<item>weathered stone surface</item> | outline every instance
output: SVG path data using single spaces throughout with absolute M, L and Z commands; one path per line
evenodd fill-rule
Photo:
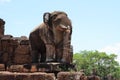
M 58 80 L 74 80 L 74 74 L 72 73 L 64 72 L 60 72 L 60 74 L 59 72 L 57 76 Z
M 22 72 L 24 67 L 22 66 L 24 65 L 11 65 L 8 70 L 12 72 Z
M 35 80 L 45 80 L 45 75 L 47 74 L 43 73 L 35 73 L 31 75 L 32 79 Z
M 25 54 L 30 55 L 30 49 L 29 45 L 18 45 L 18 46 L 15 51 L 16 54 L 23 54 L 21 55 Z
M 26 73 L 16 73 L 15 76 L 15 78 L 13 79 L 18 80 L 33 80 L 31 76 L 32 75 L 30 75 Z
M 77 72 L 59 72 L 57 76 L 57 80 L 80 80 L 80 78 L 82 74 L 83 73 Z
M 2 59 L 3 63 L 4 63 L 8 62 L 9 58 L 9 55 L 6 51 L 4 54 L 3 52 Z
M 5 69 L 5 65 L 4 64 L 0 64 L 0 71 L 4 71 Z
M 12 74 L 9 72 L 0 72 L 0 80 L 16 80 L 14 78 L 14 74 Z
M 4 29 L 5 21 L 4 20 L 0 18 L 0 39 L 4 34 Z
M 37 69 L 36 65 L 32 65 L 31 68 L 30 72 L 31 71 L 32 72 L 36 72 L 37 70 Z
M 36 72 L 34 73 L 23 73 L 11 72 L 4 71 L 0 72 L 0 80 L 55 80 L 55 75 L 52 73 Z
M 24 64 L 32 62 L 31 61 L 31 57 L 32 56 L 28 55 L 16 54 L 14 58 L 14 61 L 12 61 L 16 64 Z
M 45 80 L 56 80 L 54 73 L 47 73 L 49 74 L 45 75 Z

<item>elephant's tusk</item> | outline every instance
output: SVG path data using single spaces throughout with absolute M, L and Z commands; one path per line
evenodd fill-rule
M 62 24 L 60 24 L 61 28 L 66 29 L 70 29 L 70 26 L 66 26 Z

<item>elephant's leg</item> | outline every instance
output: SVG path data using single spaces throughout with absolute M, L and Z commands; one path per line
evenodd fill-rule
M 55 46 L 52 45 L 48 45 L 47 43 L 46 48 L 46 60 L 47 62 L 51 62 L 55 61 Z
M 35 33 L 31 33 L 29 37 L 31 47 L 31 51 L 32 63 L 38 63 L 39 61 L 39 56 L 38 45 L 39 43 L 38 38 Z
M 40 50 L 39 48 L 40 52 L 39 50 L 40 54 L 40 62 L 45 62 L 46 60 L 46 48 L 44 43 L 41 43 L 40 46 Z
M 69 48 L 69 46 L 64 48 L 62 59 L 62 62 L 71 63 L 72 63 L 73 59 L 73 48 L 71 44 Z
M 33 50 L 31 51 L 32 63 L 38 63 L 39 61 L 39 55 L 37 50 Z
M 71 44 L 70 49 L 70 63 L 74 62 L 73 61 L 73 46 Z
M 69 51 L 66 49 L 64 49 L 62 57 L 61 62 L 68 63 L 69 63 L 69 53 L 68 55 Z
M 63 49 L 56 49 L 56 60 L 57 62 L 61 62 L 62 57 L 63 53 Z
M 42 53 L 40 58 L 40 62 L 45 62 L 46 60 L 46 53 Z

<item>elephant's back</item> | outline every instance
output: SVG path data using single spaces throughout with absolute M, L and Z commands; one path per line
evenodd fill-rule
M 43 23 L 39 25 L 33 29 L 30 33 L 34 33 L 39 31 L 45 28 L 47 26 Z

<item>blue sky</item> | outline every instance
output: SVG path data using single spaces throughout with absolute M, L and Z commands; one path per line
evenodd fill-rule
M 119 33 L 120 27 L 120 0 L 0 0 L 0 18 L 4 19 L 6 21 L 5 28 L 5 34 L 10 34 L 14 36 L 15 37 L 19 37 L 25 35 L 25 36 L 29 36 L 30 31 L 31 31 L 38 25 L 42 23 L 43 19 L 43 13 L 47 12 L 58 11 L 65 11 L 68 15 L 72 22 L 73 28 L 72 40 L 72 44 L 74 48 L 74 53 L 78 52 L 82 50 L 95 50 L 104 51 L 108 53 L 114 53 L 118 55 L 118 58 L 116 59 L 120 60 L 120 35 L 120 31 Z

